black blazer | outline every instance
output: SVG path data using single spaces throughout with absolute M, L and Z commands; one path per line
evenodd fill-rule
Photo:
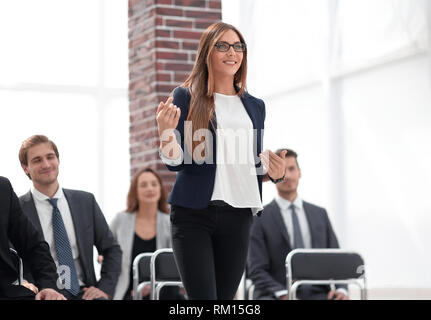
M 270 299 L 275 297 L 274 293 L 281 290 L 286 290 L 286 277 L 285 260 L 288 254 L 292 250 L 286 226 L 277 203 L 274 199 L 273 201 L 264 207 L 264 214 L 260 217 L 255 218 L 252 226 L 248 259 L 247 266 L 248 276 L 253 282 L 255 286 L 254 295 L 256 299 Z M 338 242 L 325 209 L 304 201 L 303 206 L 309 226 L 312 240 L 312 248 L 339 248 Z M 304 299 L 309 299 L 313 295 L 322 294 L 326 295 L 329 289 L 329 286 L 302 286 L 298 288 L 298 297 Z M 336 286 L 339 288 L 346 288 L 346 286 Z
M 41 290 L 45 288 L 51 288 L 56 289 L 57 274 L 55 264 L 50 254 L 49 248 L 48 244 L 44 241 L 42 235 L 36 230 L 27 217 L 22 211 L 17 197 L 8 179 L 0 176 L 0 297 L 18 298 L 24 296 L 31 296 L 30 292 L 24 288 L 19 293 L 18 286 L 11 285 L 18 277 L 18 273 L 9 250 L 11 243 L 17 251 L 21 258 L 27 260 L 27 265 L 34 276 L 34 284 Z
M 79 254 L 79 258 L 84 275 L 84 282 L 86 286 L 94 286 L 105 292 L 111 297 L 113 297 L 115 289 L 121 269 L 121 265 L 122 251 L 112 234 L 101 210 L 92 194 L 87 192 L 75 190 L 63 189 L 64 194 L 67 200 L 70 210 L 74 226 Z M 31 192 L 29 192 L 19 198 L 23 210 L 35 227 L 43 234 L 42 228 Z M 96 246 L 98 253 L 104 257 L 101 270 L 101 279 L 97 282 L 94 270 L 93 255 L 93 246 Z
M 210 124 L 209 128 L 213 137 L 213 148 L 211 156 L 212 163 L 197 164 L 193 160 L 191 164 L 182 163 L 176 166 L 166 165 L 169 170 L 178 172 L 174 186 L 167 201 L 171 204 L 194 209 L 199 209 L 206 208 L 210 202 L 214 187 L 216 167 L 216 135 L 214 130 Z M 261 165 L 259 155 L 262 150 L 262 143 L 265 115 L 265 103 L 260 99 L 256 98 L 245 92 L 241 100 L 252 122 L 257 134 L 254 136 L 256 149 L 254 154 L 256 161 L 256 169 L 257 173 Z M 177 128 L 182 141 L 178 141 L 184 152 L 186 154 L 184 139 L 184 123 L 187 119 L 190 105 L 191 96 L 188 89 L 183 87 L 178 87 L 174 90 L 173 97 L 173 103 L 181 109 L 181 113 Z M 260 196 L 262 199 L 262 175 L 257 174 Z M 217 128 L 216 118 L 215 112 L 212 121 L 216 130 Z

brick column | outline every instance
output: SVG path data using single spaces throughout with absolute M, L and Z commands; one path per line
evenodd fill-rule
M 170 190 L 175 180 L 175 173 L 168 171 L 159 158 L 158 151 L 159 143 L 155 113 L 158 105 L 161 100 L 165 101 L 173 89 L 184 81 L 191 70 L 195 60 L 197 48 L 201 34 L 210 24 L 221 20 L 221 0 L 129 0 L 129 96 L 131 175 L 141 167 L 148 166 L 156 170 L 161 174 L 165 184 Z

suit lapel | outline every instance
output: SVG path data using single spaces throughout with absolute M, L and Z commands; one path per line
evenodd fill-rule
M 315 236 L 314 238 L 315 230 L 314 220 L 312 217 L 312 210 L 308 203 L 304 201 L 303 202 L 303 208 L 306 215 L 307 221 L 309 226 L 311 239 L 312 247 L 312 248 L 316 248 L 317 246 L 315 242 Z
M 261 119 L 258 107 L 254 104 L 249 95 L 245 92 L 241 100 L 245 108 L 247 113 L 251 119 L 254 131 L 253 136 L 253 145 L 254 151 L 253 149 L 256 167 L 257 168 L 262 165 L 260 159 L 258 156 L 262 150 L 262 146 L 263 140 L 262 142 L 263 129 L 264 125 L 263 123 L 263 119 Z M 258 175 L 259 187 L 260 195 L 262 195 L 261 176 L 262 175 Z M 275 204 L 277 207 L 278 209 L 278 204 Z
M 31 222 L 42 235 L 43 235 L 43 231 L 37 211 L 31 192 L 30 190 L 28 193 L 23 196 L 22 207 L 23 212 L 25 213 Z
M 270 210 L 270 214 L 271 216 L 276 229 L 277 230 L 279 231 L 286 242 L 290 251 L 292 247 L 290 243 L 290 242 L 286 226 L 279 207 L 275 200 L 274 200 L 266 207 L 271 209 Z
M 258 129 L 255 108 L 253 108 L 253 104 L 251 103 L 250 102 L 246 93 L 245 93 L 243 97 L 241 97 L 241 100 L 252 122 L 253 126 L 254 129 Z

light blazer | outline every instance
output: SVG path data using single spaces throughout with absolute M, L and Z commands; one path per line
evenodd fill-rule
M 132 255 L 135 225 L 136 219 L 136 213 L 120 212 L 116 216 L 112 221 L 110 225 L 111 229 L 123 252 L 121 267 L 121 273 L 115 290 L 114 299 L 117 300 L 122 300 L 129 286 L 130 276 L 130 270 L 132 262 L 131 255 Z M 156 249 L 167 248 L 172 248 L 170 230 L 170 216 L 159 211 L 157 215 L 156 245 Z
M 217 144 L 215 132 L 210 124 L 209 128 L 213 136 L 212 164 L 198 164 L 193 161 L 191 164 L 182 163 L 176 166 L 166 165 L 169 170 L 178 172 L 174 186 L 167 201 L 171 204 L 194 209 L 199 209 L 206 208 L 210 202 L 214 187 L 216 167 L 216 146 Z M 256 171 L 261 165 L 259 155 L 262 150 L 262 141 L 265 117 L 265 105 L 263 101 L 245 92 L 241 100 L 252 122 L 253 126 L 257 133 L 254 137 L 254 146 L 256 146 L 254 153 L 256 160 Z M 174 90 L 173 97 L 173 103 L 181 109 L 181 113 L 177 128 L 181 138 L 180 145 L 185 153 L 187 152 L 184 147 L 184 122 L 186 121 L 189 110 L 191 96 L 188 89 L 183 87 L 178 87 Z M 261 199 L 262 199 L 262 175 L 257 174 L 258 185 Z M 215 112 L 212 121 L 217 130 L 216 117 Z
M 27 260 L 27 265 L 31 270 L 34 276 L 35 285 L 41 290 L 45 288 L 51 288 L 56 289 L 57 272 L 55 264 L 50 253 L 48 244 L 44 241 L 41 233 L 37 231 L 27 217 L 22 211 L 17 197 L 8 179 L 0 177 L 0 297 L 18 298 L 19 297 L 34 297 L 34 294 L 22 286 L 11 285 L 18 277 L 18 271 L 12 259 L 9 249 L 11 243 L 18 253 L 21 258 Z
M 121 263 L 122 251 L 112 234 L 101 210 L 92 194 L 87 192 L 75 190 L 63 189 L 64 194 L 67 200 L 70 210 L 74 226 L 79 254 L 79 258 L 81 265 L 84 277 L 83 281 L 86 286 L 92 286 L 96 287 L 113 297 L 114 292 L 121 269 Z M 24 212 L 39 232 L 43 234 L 42 228 L 31 192 L 30 191 L 19 199 Z M 93 245 L 97 248 L 99 254 L 104 256 L 101 271 L 101 278 L 97 282 L 94 270 L 93 255 Z
M 277 202 L 274 200 L 264 207 L 264 214 L 255 218 L 252 226 L 248 260 L 247 266 L 248 276 L 253 282 L 255 286 L 254 295 L 255 299 L 274 299 L 274 293 L 281 290 L 286 290 L 286 277 L 285 260 L 288 254 L 292 249 L 289 239 L 288 232 Z M 303 206 L 309 226 L 312 242 L 312 248 L 339 248 L 338 242 L 325 209 L 303 201 Z M 329 291 L 327 286 L 315 286 L 307 288 L 302 286 L 298 288 L 298 297 L 304 299 L 308 299 L 311 294 L 325 294 Z M 346 288 L 346 286 L 337 286 L 337 288 Z

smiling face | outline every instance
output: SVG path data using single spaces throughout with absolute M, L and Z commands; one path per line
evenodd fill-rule
M 144 172 L 138 177 L 137 188 L 138 202 L 143 203 L 157 203 L 161 196 L 161 187 L 159 182 L 157 178 L 153 173 L 149 172 Z
M 239 52 L 234 50 L 232 46 L 230 46 L 228 52 L 223 52 L 217 51 L 215 47 L 211 53 L 211 65 L 212 71 L 215 77 L 234 77 L 234 76 L 241 66 L 243 58 L 243 52 Z M 240 43 L 241 41 L 238 35 L 234 30 L 228 30 L 223 33 L 217 42 L 225 42 L 229 44 Z
M 59 160 L 51 144 L 49 143 L 41 143 L 28 149 L 27 156 L 27 165 L 23 164 L 22 163 L 22 167 L 26 174 L 29 175 L 33 182 L 36 187 L 39 185 L 43 186 L 47 186 L 57 182 L 57 179 L 59 171 Z

